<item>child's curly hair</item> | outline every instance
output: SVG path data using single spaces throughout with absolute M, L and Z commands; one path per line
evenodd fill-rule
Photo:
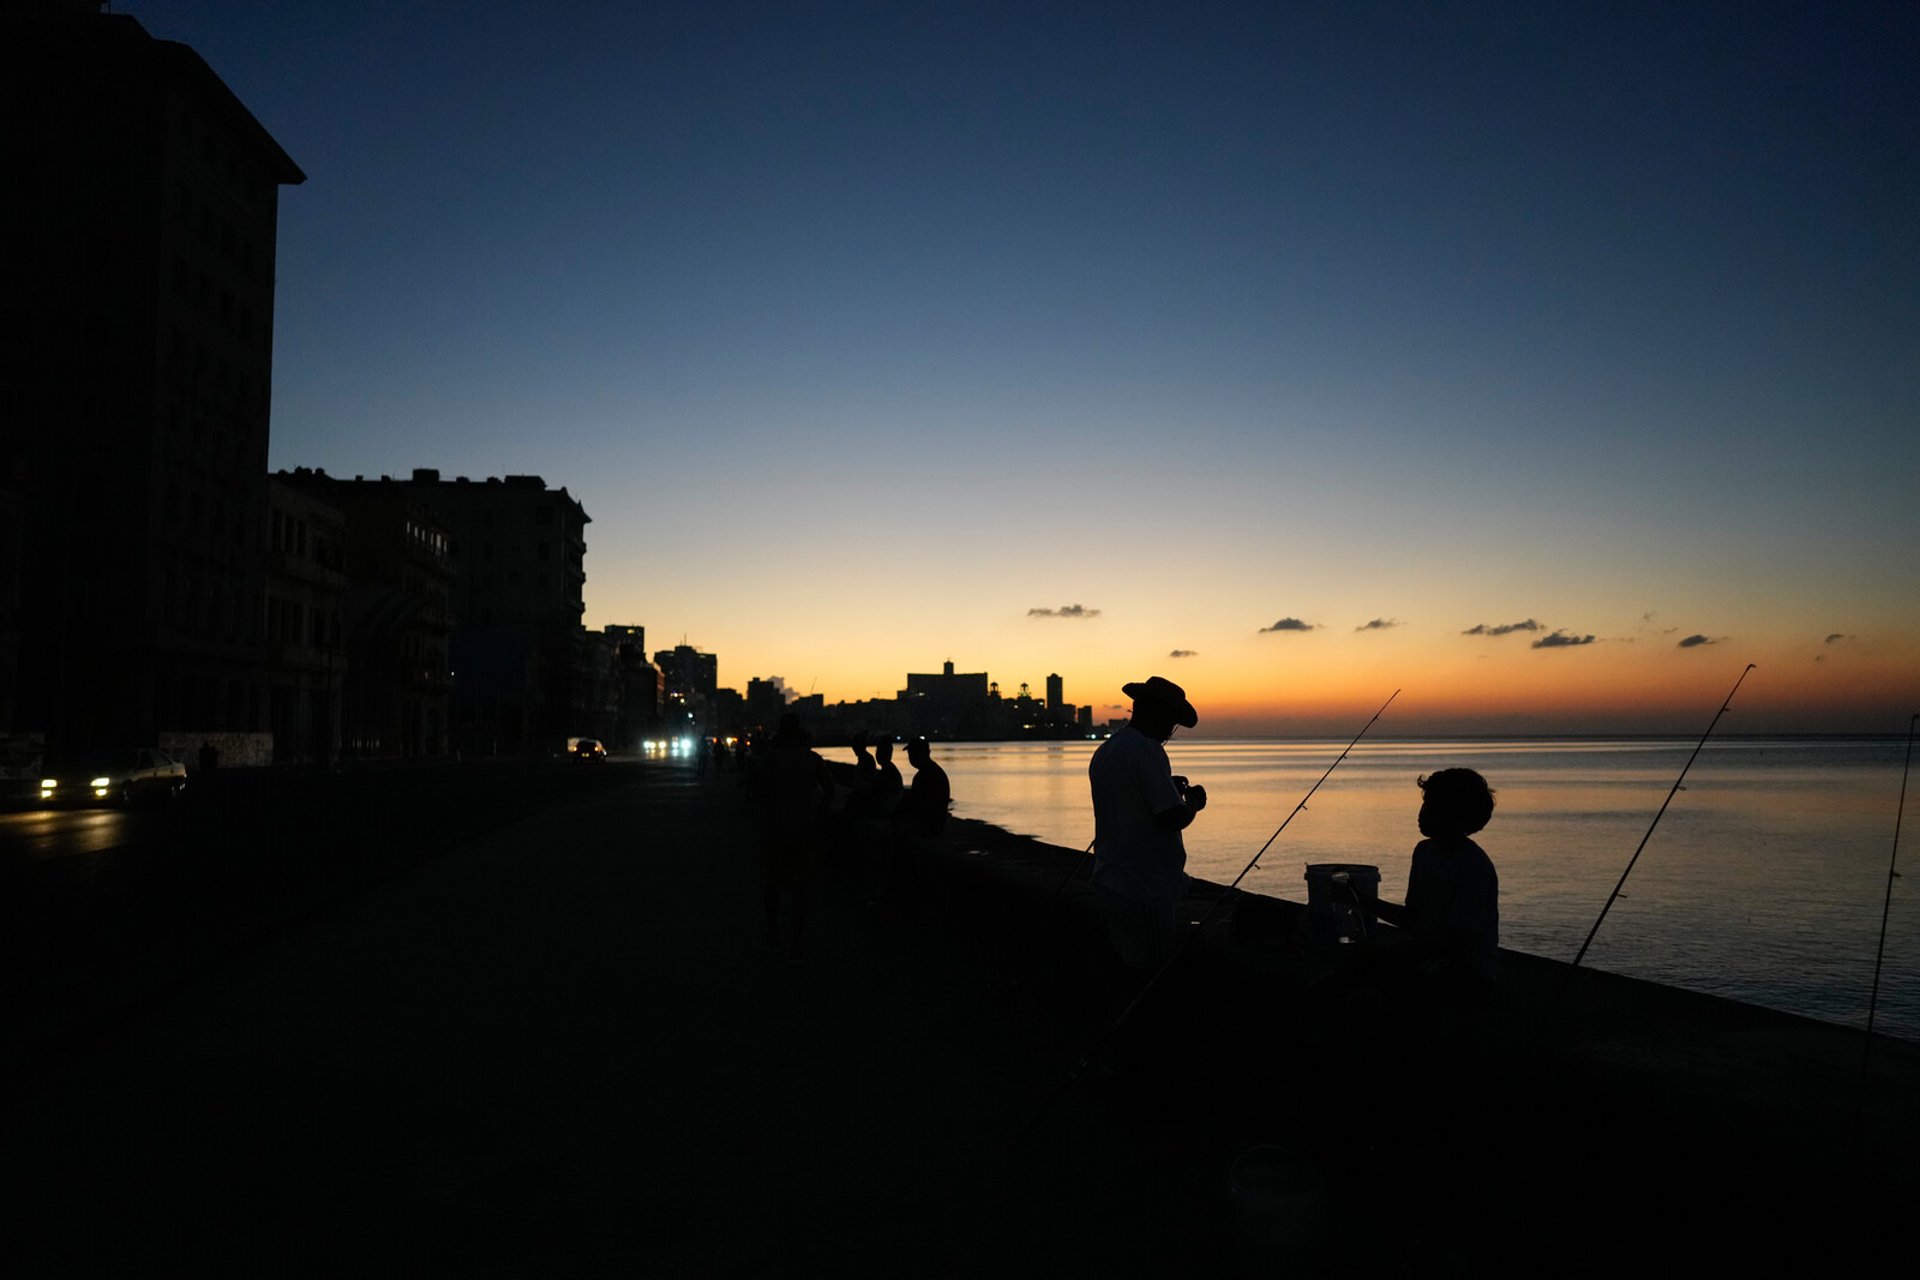
M 1494 793 L 1482 776 L 1472 769 L 1451 768 L 1418 777 L 1418 785 L 1423 793 L 1423 828 L 1431 826 L 1434 834 L 1457 832 L 1463 835 L 1471 835 L 1483 829 L 1491 818 L 1494 807 Z

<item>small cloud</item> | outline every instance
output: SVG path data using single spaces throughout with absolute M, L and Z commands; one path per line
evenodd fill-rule
M 1356 632 L 1363 632 L 1389 629 L 1400 625 L 1398 620 L 1391 619 L 1376 618 L 1356 628 Z
M 1828 645 L 1832 645 L 1839 641 L 1851 639 L 1851 636 L 1841 633 L 1831 633 L 1825 637 L 1824 644 Z
M 1580 646 L 1589 645 L 1595 642 L 1597 636 L 1590 634 L 1583 636 L 1565 633 L 1557 628 L 1552 633 L 1532 642 L 1531 648 L 1537 649 Z
M 1258 633 L 1285 632 L 1306 632 L 1316 629 L 1315 624 L 1309 624 L 1295 617 L 1283 617 L 1270 626 L 1260 628 Z
M 1179 659 L 1197 656 L 1197 651 L 1186 649 L 1174 649 L 1169 652 L 1168 657 L 1171 659 Z
M 1480 624 L 1460 633 L 1469 636 L 1485 636 L 1496 637 L 1518 632 L 1537 632 L 1545 629 L 1536 620 L 1529 618 L 1521 622 L 1494 625 Z
M 1718 641 L 1698 633 L 1687 636 L 1679 641 L 1677 647 L 1684 649 L 1714 644 Z
M 1027 617 L 1086 618 L 1100 617 L 1101 610 L 1088 608 L 1079 604 L 1071 604 L 1058 609 L 1044 608 L 1030 608 Z

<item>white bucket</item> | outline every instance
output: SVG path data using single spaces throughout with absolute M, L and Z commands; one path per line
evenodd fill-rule
M 1360 905 L 1378 901 L 1379 867 L 1365 864 L 1310 864 L 1304 869 L 1308 892 L 1306 925 L 1309 941 L 1317 944 L 1340 945 L 1364 940 L 1370 932 L 1371 923 L 1362 917 Z

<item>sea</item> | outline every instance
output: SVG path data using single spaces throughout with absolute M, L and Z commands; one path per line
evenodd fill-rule
M 1175 773 L 1206 787 L 1209 805 L 1185 834 L 1190 874 L 1266 895 L 1304 901 L 1306 865 L 1332 862 L 1377 866 L 1382 897 L 1402 901 L 1417 830 L 1418 776 L 1458 765 L 1482 772 L 1497 794 L 1494 818 L 1477 838 L 1499 870 L 1502 946 L 1570 962 L 1644 839 L 1644 848 L 1582 961 L 1583 965 L 1864 1028 L 1885 912 L 1885 944 L 1873 1027 L 1887 1034 L 1920 1041 L 1920 904 L 1913 889 L 1920 877 L 1892 878 L 1907 739 L 1710 739 L 1673 793 L 1698 739 L 1413 740 L 1360 742 L 1341 760 L 1347 741 L 1175 739 L 1167 748 Z M 1092 839 L 1087 767 L 1097 741 L 941 744 L 937 755 L 951 777 L 956 813 L 1070 849 L 1084 850 Z

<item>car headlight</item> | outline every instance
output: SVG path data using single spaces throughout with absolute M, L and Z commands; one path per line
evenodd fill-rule
M 40 786 L 43 791 L 52 791 L 58 789 L 59 783 L 57 779 L 50 778 L 46 778 L 41 780 Z
M 106 789 L 110 784 L 110 778 L 103 776 L 93 778 L 88 785 L 97 789 Z

